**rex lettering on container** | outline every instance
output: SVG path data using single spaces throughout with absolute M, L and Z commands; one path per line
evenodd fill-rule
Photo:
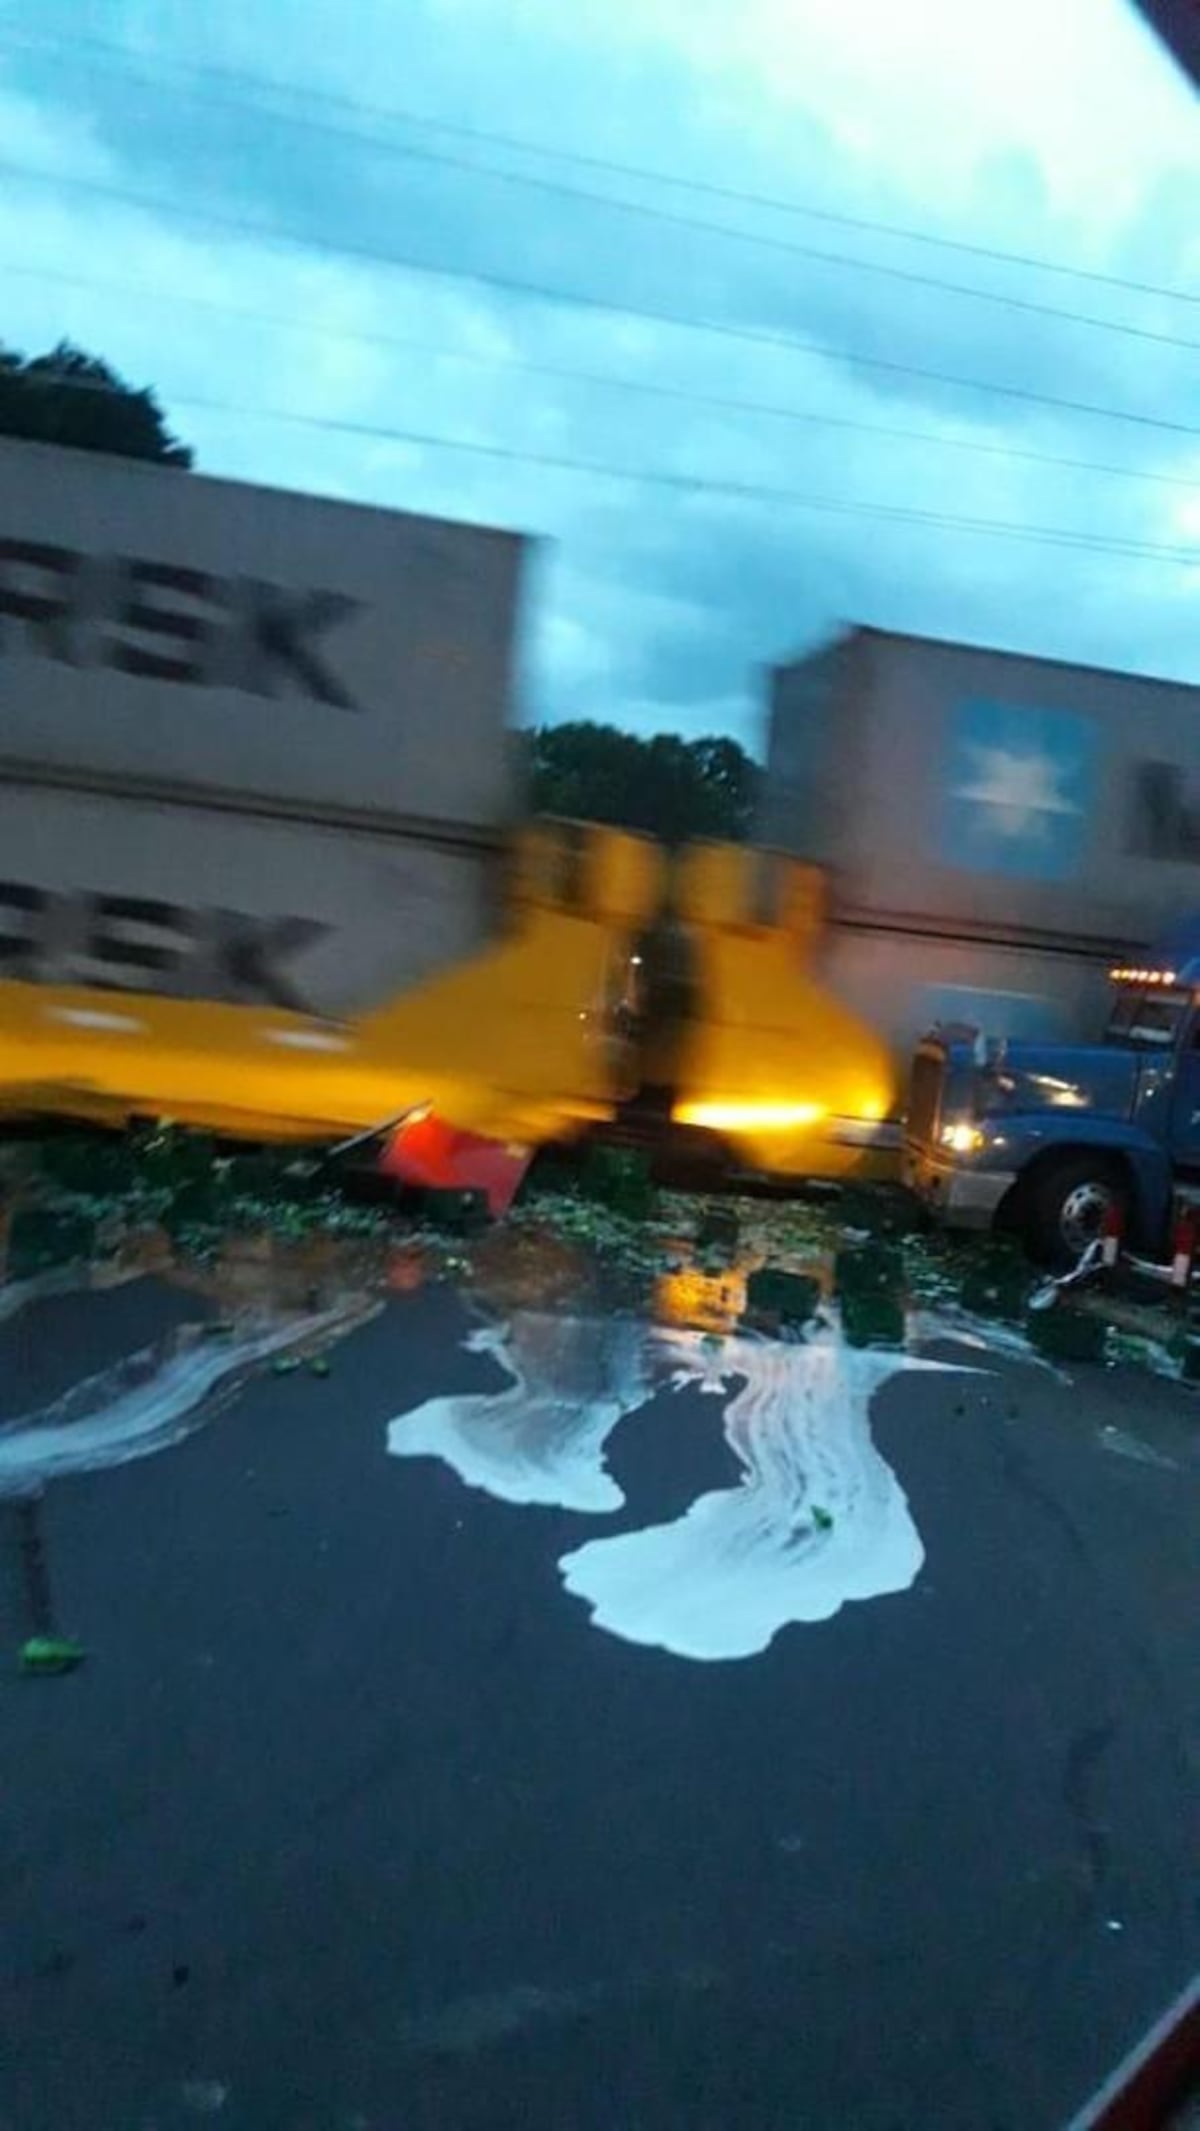
M 498 925 L 497 869 L 518 803 L 508 736 L 515 723 L 515 635 L 527 542 L 513 533 L 226 481 L 95 453 L 0 439 L 0 978 L 275 1005 L 339 1017 L 368 1011 L 481 947 Z
M 326 634 L 352 616 L 359 602 L 344 594 L 311 588 L 298 592 L 247 579 L 229 578 L 146 558 L 96 555 L 45 543 L 0 538 L 0 651 L 14 649 L 14 631 L 22 629 L 27 651 L 74 667 L 103 666 L 135 677 L 208 688 L 232 684 L 262 696 L 293 692 L 341 709 L 357 708 L 324 647 Z

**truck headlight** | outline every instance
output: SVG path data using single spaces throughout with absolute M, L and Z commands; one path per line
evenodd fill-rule
M 956 1153 L 965 1154 L 976 1151 L 984 1144 L 984 1135 L 976 1126 L 964 1121 L 960 1121 L 942 1126 L 940 1138 L 943 1146 Z

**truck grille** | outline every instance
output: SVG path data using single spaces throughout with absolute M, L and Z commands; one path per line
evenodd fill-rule
M 910 1141 L 931 1145 L 936 1142 L 943 1080 L 943 1060 L 940 1053 L 922 1050 L 917 1051 L 913 1064 L 906 1121 L 906 1136 Z

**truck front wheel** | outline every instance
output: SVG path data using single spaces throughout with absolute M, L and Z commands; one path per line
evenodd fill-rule
M 1128 1183 L 1119 1165 L 1099 1153 L 1083 1151 L 1046 1162 L 1029 1181 L 1022 1195 L 1020 1226 L 1029 1253 L 1042 1263 L 1065 1268 L 1076 1263 L 1092 1241 L 1101 1234 L 1110 1209 L 1118 1208 L 1124 1225 L 1129 1203 Z

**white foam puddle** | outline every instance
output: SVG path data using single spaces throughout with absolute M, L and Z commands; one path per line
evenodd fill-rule
M 803 1345 L 787 1346 L 736 1338 L 726 1341 L 717 1363 L 722 1375 L 746 1379 L 725 1410 L 724 1433 L 744 1472 L 740 1486 L 702 1495 L 681 1517 L 666 1524 L 589 1542 L 559 1562 L 566 1588 L 589 1605 L 596 1624 L 625 1639 L 700 1661 L 748 1657 L 764 1650 L 784 1625 L 827 1620 L 849 1601 L 870 1599 L 910 1588 L 923 1564 L 924 1550 L 903 1489 L 870 1437 L 869 1404 L 874 1390 L 899 1371 L 940 1367 L 902 1354 L 849 1349 L 832 1326 Z
M 826 1621 L 845 1604 L 909 1589 L 925 1555 L 903 1488 L 872 1440 L 868 1407 L 875 1390 L 897 1373 L 953 1367 L 901 1353 L 852 1350 L 832 1323 L 795 1346 L 732 1336 L 715 1348 L 696 1334 L 663 1333 L 575 1319 L 519 1315 L 494 1348 L 512 1381 L 497 1395 L 436 1399 L 391 1423 L 387 1444 L 396 1455 L 439 1455 L 468 1483 L 508 1500 L 593 1512 L 620 1508 L 622 1495 L 604 1465 L 604 1445 L 617 1421 L 648 1396 L 654 1376 L 728 1396 L 722 1426 L 743 1474 L 738 1486 L 703 1494 L 672 1522 L 590 1540 L 559 1562 L 565 1587 L 589 1606 L 595 1624 L 626 1640 L 702 1661 L 748 1657 L 764 1650 L 786 1624 Z
M 490 1351 L 511 1381 L 502 1392 L 437 1398 L 390 1422 L 387 1449 L 399 1457 L 435 1456 L 444 1460 L 466 1484 L 512 1503 L 552 1506 L 591 1514 L 619 1509 L 624 1497 L 604 1465 L 604 1444 L 619 1420 L 648 1397 L 644 1326 L 621 1318 L 603 1322 L 532 1312 L 518 1312 L 507 1328 L 474 1333 L 465 1344 L 473 1351 Z
M 274 1323 L 229 1338 L 203 1336 L 192 1327 L 155 1347 L 146 1348 L 82 1382 L 52 1404 L 0 1425 L 0 1496 L 29 1492 L 52 1478 L 121 1464 L 152 1454 L 181 1440 L 202 1420 L 213 1396 L 252 1365 L 291 1345 L 345 1330 L 347 1312 L 342 1308 Z

